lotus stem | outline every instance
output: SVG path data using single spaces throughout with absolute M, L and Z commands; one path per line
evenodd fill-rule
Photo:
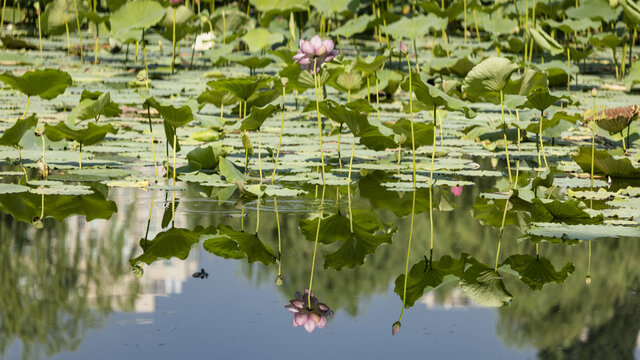
M 28 111 L 30 102 L 30 96 L 27 96 L 27 101 L 25 110 L 21 118 L 21 120 L 25 120 L 24 119 Z
M 337 148 L 339 165 L 340 169 L 342 169 L 341 152 L 341 135 L 342 131 L 343 123 L 340 123 L 339 130 Z
M 278 197 L 274 196 L 274 209 L 276 217 L 277 232 L 278 238 L 278 279 L 282 279 L 282 263 L 281 256 L 282 252 L 281 241 L 281 232 L 279 218 L 278 207 L 277 202 L 277 198 Z
M 415 64 L 416 68 L 416 70 L 419 74 L 420 71 L 419 66 L 418 52 L 417 51 L 416 39 L 414 37 L 413 42 L 413 46 L 416 60 Z M 444 29 L 443 30 L 443 34 L 445 34 Z M 409 68 L 411 72 L 411 68 L 409 66 Z
M 322 169 L 322 174 L 323 188 L 326 184 L 325 175 L 325 166 L 323 152 L 322 129 L 321 115 L 319 109 L 319 81 L 317 77 L 317 58 L 314 58 L 314 81 L 316 96 L 316 105 L 317 115 L 318 129 L 320 150 Z M 324 187 L 323 189 L 323 195 L 324 193 Z
M 175 63 L 176 43 L 176 21 L 177 7 L 174 7 L 173 16 L 173 22 L 172 51 L 171 72 L 172 75 L 174 72 Z
M 43 66 L 43 51 L 42 40 L 41 21 L 41 17 L 40 10 L 39 7 L 37 11 L 38 21 L 38 26 L 39 42 L 40 54 L 41 66 Z
M 595 131 L 596 121 L 595 123 L 596 115 L 596 100 L 597 92 L 595 88 L 593 88 L 592 93 L 593 100 L 593 104 L 592 129 L 592 141 L 591 162 L 590 185 L 590 190 L 593 190 L 594 168 L 595 152 Z
M 538 135 L 540 146 L 541 151 L 545 166 L 545 169 L 548 168 L 548 165 L 546 157 L 544 150 L 544 148 L 542 136 L 543 126 L 544 114 L 541 110 L 541 117 L 539 127 L 539 131 Z M 540 160 L 539 162 L 539 167 L 541 167 Z
M 78 36 L 80 48 L 80 51 L 81 63 L 84 63 L 83 52 L 82 38 L 80 22 L 77 4 L 77 0 L 74 0 L 74 4 L 76 21 L 77 28 L 78 32 Z
M 19 162 L 20 170 L 25 173 L 25 177 L 26 176 L 26 172 L 23 166 L 22 158 L 21 153 L 21 149 L 19 145 L 16 145 L 17 151 L 18 149 L 19 157 Z
M 371 96 L 370 89 L 370 78 L 371 77 L 367 76 L 367 99 L 370 104 L 371 102 L 371 101 L 370 94 Z
M 465 0 L 463 0 L 463 4 L 464 20 L 463 32 L 464 34 L 464 43 L 466 46 L 467 42 L 467 1 Z
M 226 19 L 225 12 L 223 9 L 222 13 L 223 29 L 223 33 L 222 38 L 223 44 L 226 44 Z
M 406 57 L 407 64 L 409 71 L 409 100 L 410 114 L 411 132 L 412 150 L 413 172 L 413 188 L 416 189 L 416 166 L 415 147 L 414 124 L 413 112 L 412 91 L 412 72 L 411 65 L 408 53 L 407 52 Z
M 158 171 L 156 158 L 154 142 L 153 131 L 151 117 L 150 113 L 150 109 L 149 107 L 147 108 L 149 125 L 151 147 L 153 156 L 155 173 L 156 177 L 158 177 Z
M 255 231 L 256 235 L 258 234 L 260 223 L 260 201 L 257 202 L 256 223 L 256 227 Z
M 434 106 L 434 114 L 433 125 L 434 123 L 433 132 L 433 142 L 432 151 L 430 172 L 429 185 L 429 208 L 430 230 L 430 249 L 433 250 L 434 234 L 433 212 L 432 199 L 433 177 L 434 164 L 436 148 L 437 140 L 436 126 L 437 120 L 437 106 Z
M 79 169 L 82 169 L 82 143 L 80 143 L 79 152 L 78 161 L 79 165 Z
M 144 32 L 143 30 L 142 36 L 143 56 L 144 63 L 145 67 L 146 75 L 144 81 L 145 79 L 145 87 L 148 92 L 149 90 L 149 86 L 148 82 L 149 78 L 149 74 L 147 58 L 146 47 L 146 43 L 144 37 Z
M 480 39 L 478 24 L 477 20 L 476 9 L 474 9 L 473 12 L 474 21 L 475 29 L 476 34 L 478 42 L 481 42 L 481 37 Z
M 512 179 L 508 149 L 507 137 L 506 130 L 506 125 L 504 111 L 503 90 L 500 90 L 500 98 L 501 112 L 502 120 L 503 134 L 506 157 L 510 183 L 513 183 Z
M 623 44 L 623 49 L 621 61 L 621 77 L 624 79 L 626 71 L 626 58 L 627 48 L 627 44 L 625 41 Z
M 567 64 L 569 70 L 571 66 L 571 64 L 570 50 L 568 47 L 567 50 Z M 571 76 L 569 72 L 567 74 L 567 91 L 570 91 L 570 82 Z
M 376 73 L 376 105 L 378 124 L 380 121 L 380 116 L 379 97 L 379 82 Z
M 278 145 L 274 167 L 274 168 L 272 175 L 271 182 L 273 185 L 275 177 L 279 158 L 279 156 L 282 142 L 284 125 L 285 105 L 285 94 L 286 90 L 284 86 L 283 88 L 282 101 L 282 105 L 281 122 L 280 133 Z
M 309 288 L 308 297 L 308 303 L 311 307 L 311 293 L 312 289 L 314 272 L 316 255 L 321 223 L 323 215 L 323 210 L 325 194 L 325 185 L 322 189 L 322 194 L 320 207 L 320 211 L 318 219 L 318 223 L 316 231 L 316 235 L 314 245 L 314 249 L 312 259 L 312 265 L 309 285 L 308 290 Z
M 134 59 L 134 65 L 137 65 L 137 63 L 139 55 L 139 41 L 137 41 L 135 42 Z
M 175 225 L 175 190 L 173 190 L 172 193 L 172 219 L 171 217 L 172 227 L 176 226 Z
M 4 22 L 5 14 L 6 4 L 6 0 L 3 0 L 2 11 L 0 19 L 0 28 L 2 31 L 3 34 L 4 32 Z
M 96 40 L 95 47 L 94 64 L 97 65 L 98 63 L 99 42 L 100 37 L 99 36 L 99 24 L 96 24 Z M 145 57 L 146 59 L 146 55 L 145 53 Z M 148 85 L 147 88 L 148 90 Z
M 69 32 L 69 28 L 68 23 L 65 19 L 66 40 L 67 38 L 67 53 L 69 54 L 71 51 L 70 37 Z
M 399 324 L 402 319 L 405 308 L 406 300 L 406 293 L 408 276 L 409 268 L 409 264 L 411 249 L 413 230 L 414 221 L 415 215 L 416 191 L 414 189 L 412 199 L 412 208 L 410 222 L 410 228 L 409 239 L 407 247 L 407 252 L 405 268 L 405 273 L 403 290 L 402 303 L 402 307 L 398 322 Z
M 620 134 L 622 142 L 623 150 L 626 155 L 626 151 L 625 138 L 623 132 L 624 131 L 620 131 Z
M 258 155 L 259 165 L 260 181 L 261 186 L 263 183 L 263 178 L 261 162 L 261 132 L 259 128 L 258 130 L 258 140 L 259 138 L 258 147 Z
M 349 165 L 348 178 L 347 184 L 348 196 L 349 210 L 350 228 L 352 234 L 353 232 L 353 223 L 352 218 L 350 189 L 351 183 L 352 166 L 353 162 L 355 147 L 355 139 L 356 139 L 355 135 L 353 136 L 351 154 Z
M 173 145 L 173 186 L 175 186 L 176 182 L 176 156 L 177 136 L 177 128 L 174 128 Z
M 43 179 L 45 179 L 45 181 L 48 174 L 48 172 L 47 167 L 45 159 L 45 150 L 46 146 L 45 145 L 45 141 L 44 134 L 40 135 L 42 142 L 42 159 L 43 175 Z

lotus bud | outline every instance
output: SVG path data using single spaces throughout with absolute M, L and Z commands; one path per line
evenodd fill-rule
M 171 5 L 175 7 L 179 6 L 180 5 L 185 1 L 183 0 L 170 0 Z
M 39 137 L 43 135 L 44 131 L 44 126 L 38 126 L 34 131 L 35 136 Z
M 38 230 L 42 229 L 43 227 L 43 223 L 41 218 L 39 217 L 35 217 L 32 221 L 32 225 Z
M 592 96 L 592 97 L 596 97 L 597 95 L 597 89 L 594 87 L 593 87 L 591 92 Z
M 253 150 L 252 143 L 247 132 L 245 131 L 242 135 L 242 143 L 245 150 L 247 151 L 249 157 L 253 155 Z
M 278 275 L 275 281 L 275 284 L 278 286 L 282 286 L 284 283 L 283 279 L 281 275 Z
M 396 335 L 400 330 L 401 328 L 401 323 L 398 321 L 394 323 L 392 327 L 392 336 Z
M 462 194 L 463 188 L 462 186 L 452 186 L 450 190 L 451 190 L 451 192 L 455 197 L 459 197 Z
M 586 285 L 589 286 L 590 286 L 591 282 L 591 276 L 589 275 L 587 275 L 585 281 Z
M 283 86 L 284 87 L 286 88 L 286 86 L 288 82 L 288 78 L 284 77 L 280 78 L 280 79 Z
M 405 55 L 408 53 L 408 49 L 407 45 L 403 42 L 400 42 L 399 45 L 399 49 L 402 54 Z

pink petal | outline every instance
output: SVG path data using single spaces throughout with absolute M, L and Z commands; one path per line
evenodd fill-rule
M 300 310 L 295 307 L 296 306 L 291 305 L 287 305 L 284 307 L 292 313 L 298 313 L 299 311 Z
M 305 41 L 301 46 L 301 48 L 302 52 L 308 56 L 313 56 L 315 53 L 315 48 L 310 41 Z
M 317 35 L 311 38 L 310 42 L 316 51 L 321 47 L 323 42 L 322 42 L 321 38 Z
M 304 57 L 297 61 L 296 62 L 301 65 L 306 65 L 310 64 L 310 58 L 305 56 L 306 57 Z
M 298 51 L 292 58 L 293 60 L 297 61 L 301 59 L 306 56 L 302 51 Z
M 292 300 L 290 301 L 291 305 L 292 305 L 298 309 L 302 309 L 304 305 L 304 302 L 300 300 Z
M 318 323 L 321 321 L 321 316 L 315 313 L 311 313 L 309 316 L 309 320 L 317 324 Z
M 328 322 L 327 318 L 323 316 L 322 316 L 319 322 L 316 324 L 318 328 L 325 328 L 327 326 Z
M 327 52 L 326 46 L 322 45 L 320 47 L 316 48 L 315 52 L 316 56 L 322 56 L 326 54 Z
M 309 333 L 312 333 L 316 326 L 316 323 L 311 321 L 306 322 L 304 325 L 305 330 Z
M 325 311 L 329 310 L 329 308 L 326 304 L 322 303 L 318 303 L 320 304 L 318 305 L 320 310 Z
M 327 56 L 326 56 L 324 60 L 324 62 L 331 62 L 335 57 L 336 56 L 332 54 Z
M 328 53 L 331 53 L 334 49 L 334 42 L 330 39 L 326 39 L 328 40 L 324 40 L 323 43 L 324 47 L 326 48 Z
M 306 314 L 298 313 L 297 315 L 296 313 L 294 320 L 298 327 L 304 325 L 309 322 L 309 316 Z
M 302 46 L 305 41 L 304 39 L 300 39 L 299 42 L 299 47 L 302 48 Z

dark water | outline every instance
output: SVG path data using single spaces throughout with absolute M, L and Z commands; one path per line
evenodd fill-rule
M 313 186 L 305 198 L 277 198 L 278 219 L 273 198 L 255 199 L 240 198 L 237 193 L 222 202 L 200 196 L 206 188 L 189 185 L 188 190 L 175 192 L 175 215 L 171 225 L 173 192 L 109 188 L 94 182 L 95 194 L 72 197 L 68 203 L 52 195 L 44 196 L 45 216 L 40 230 L 30 222 L 41 213 L 42 196 L 33 194 L 1 194 L 0 241 L 0 351 L 4 359 L 83 359 L 208 357 L 241 358 L 337 358 L 354 357 L 387 358 L 412 355 L 440 358 L 539 358 L 543 359 L 636 358 L 639 324 L 640 248 L 636 238 L 587 242 L 540 243 L 536 253 L 536 244 L 522 238 L 522 227 L 508 226 L 501 236 L 498 229 L 480 223 L 476 208 L 479 191 L 492 187 L 494 180 L 486 179 L 454 196 L 450 187 L 434 188 L 433 200 L 441 200 L 433 212 L 434 246 L 430 252 L 427 192 L 418 191 L 409 268 L 421 261 L 441 261 L 445 257 L 465 259 L 465 274 L 479 264 L 492 269 L 498 255 L 500 276 L 481 295 L 461 286 L 461 279 L 447 276 L 435 290 L 427 286 L 422 297 L 404 311 L 400 333 L 392 337 L 391 330 L 402 309 L 402 297 L 394 292 L 394 281 L 405 272 L 411 213 L 412 193 L 397 193 L 376 188 L 381 175 L 374 172 L 362 177 L 352 189 L 352 213 L 369 212 L 393 231 L 391 244 L 382 244 L 352 268 L 324 269 L 324 264 L 341 245 L 318 243 L 312 290 L 317 298 L 334 312 L 325 328 L 315 328 L 312 333 L 291 325 L 293 316 L 284 306 L 309 285 L 315 239 L 307 239 L 300 229 L 300 220 L 317 216 L 320 205 Z M 209 252 L 204 245 L 218 225 L 227 225 L 233 231 L 255 234 L 274 259 L 249 263 L 247 258 L 227 259 Z M 140 238 L 151 239 L 173 227 L 195 236 L 196 242 L 182 249 L 164 249 L 177 258 L 153 260 L 139 279 L 133 274 L 131 259 L 156 250 L 142 249 Z M 519 255 L 549 262 L 556 273 L 566 272 L 567 278 L 553 278 L 538 289 L 503 262 Z M 323 208 L 325 216 L 337 213 L 348 214 L 347 190 L 327 186 Z M 281 256 L 278 263 L 278 221 L 281 234 Z M 276 286 L 279 263 L 284 284 Z M 209 275 L 206 279 L 192 277 L 202 269 Z M 494 307 L 496 299 L 505 300 L 503 306 Z M 344 257 L 353 261 L 355 250 Z M 585 282 L 589 271 L 590 285 Z

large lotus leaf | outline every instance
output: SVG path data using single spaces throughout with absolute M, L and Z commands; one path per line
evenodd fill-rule
M 575 32 L 581 32 L 586 31 L 589 29 L 596 30 L 594 29 L 599 29 L 601 23 L 598 21 L 592 20 L 588 18 L 584 18 L 580 19 L 565 19 L 564 21 L 560 22 L 550 19 L 546 21 L 548 25 L 554 28 L 558 28 L 566 34 L 572 34 Z
M 191 169 L 198 170 L 213 170 L 217 168 L 219 162 L 219 158 L 227 155 L 227 149 L 222 146 L 222 143 L 219 142 L 212 145 L 204 147 L 199 147 L 190 151 L 187 155 L 187 159 Z
M 190 21 L 196 17 L 195 13 L 190 9 L 183 5 L 176 7 L 169 7 L 165 9 L 164 17 L 162 19 L 159 24 L 162 26 L 169 28 L 173 28 L 174 16 L 174 9 L 175 11 L 175 23 L 176 27 L 182 27 Z
M 535 198 L 530 202 L 534 205 L 534 209 L 532 212 L 533 221 L 541 221 L 562 222 L 568 224 L 593 224 L 602 223 L 603 219 L 602 215 L 591 217 L 588 213 L 584 211 L 584 204 L 577 200 L 573 200 L 541 199 Z
M 44 133 L 51 141 L 59 141 L 63 139 L 74 140 L 81 144 L 86 146 L 95 144 L 104 139 L 108 133 L 115 134 L 119 131 L 110 124 L 101 126 L 90 122 L 87 128 L 72 128 L 63 122 L 59 122 L 57 125 L 53 126 L 46 124 Z
M 520 209 L 515 209 L 511 207 L 508 207 L 506 217 L 504 214 L 506 199 L 490 199 L 478 196 L 473 206 L 473 217 L 478 220 L 482 224 L 486 226 L 491 226 L 498 229 L 503 227 L 503 218 L 504 220 L 504 226 L 510 226 L 521 227 L 528 221 L 529 217 Z
M 333 17 L 333 16 L 349 10 L 354 11 L 359 2 L 354 0 L 310 0 L 309 3 L 321 13 L 329 17 Z
M 115 11 L 111 16 L 110 20 L 111 30 L 111 36 L 124 42 L 140 40 L 142 36 L 142 32 L 157 24 L 165 15 L 165 8 L 156 1 L 150 0 L 135 0 L 126 3 Z
M 188 105 L 184 105 L 178 108 L 172 105 L 164 105 L 157 101 L 154 97 L 149 97 L 151 98 L 146 99 L 143 105 L 145 108 L 152 107 L 157 110 L 167 124 L 174 128 L 177 128 L 185 125 L 193 120 L 193 114 L 192 109 Z
M 629 20 L 636 25 L 640 25 L 640 6 L 635 2 L 631 0 L 620 0 L 618 1 L 622 8 L 628 20 Z
M 462 110 L 467 117 L 475 117 L 475 113 L 467 106 L 465 102 L 461 100 L 448 95 L 445 92 L 430 84 L 422 82 L 422 81 L 417 73 L 413 73 L 412 80 L 412 87 L 417 99 L 429 109 L 432 110 L 436 107 L 440 108 L 444 108 L 449 111 Z M 409 90 L 408 77 L 402 85 L 403 90 Z
M 405 148 L 412 148 L 411 121 L 403 118 L 397 121 L 393 124 L 384 124 L 395 132 L 395 142 Z M 432 122 L 427 124 L 415 122 L 413 126 L 414 130 L 415 148 L 427 145 L 432 145 L 434 140 L 434 126 Z
M 246 33 L 243 37 L 243 41 L 248 45 L 251 52 L 257 52 L 273 45 L 281 42 L 284 40 L 284 36 L 280 33 L 275 33 L 268 30 L 264 28 L 255 28 Z
M 421 38 L 433 30 L 440 30 L 447 26 L 448 20 L 445 18 L 441 18 L 431 12 L 427 16 L 421 15 L 412 18 L 402 17 L 400 20 L 386 26 L 382 26 L 382 31 L 387 33 L 396 39 L 400 39 L 404 38 L 413 39 Z
M 23 93 L 28 96 L 38 96 L 44 99 L 49 100 L 53 99 L 62 94 L 72 83 L 72 78 L 68 73 L 60 70 L 52 69 L 39 70 L 29 71 L 20 76 L 15 76 L 10 72 L 6 72 L 0 75 L 0 80 L 10 87 Z
M 207 83 L 208 86 L 217 90 L 225 90 L 231 92 L 240 100 L 246 101 L 253 95 L 254 95 L 259 88 L 265 85 L 272 80 L 269 78 L 254 77 L 250 78 L 235 78 L 214 80 Z
M 170 259 L 175 257 L 184 260 L 187 258 L 192 248 L 199 240 L 199 233 L 188 229 L 172 227 L 165 231 L 158 233 L 153 240 L 140 239 L 140 245 L 143 250 L 143 254 L 130 260 L 131 265 L 135 265 L 142 262 L 149 264 L 149 265 L 159 259 Z
M 438 261 L 429 261 L 425 258 L 412 266 L 409 272 L 407 280 L 406 289 L 405 308 L 410 308 L 424 294 L 425 290 L 429 291 L 436 288 L 445 283 L 459 278 L 463 275 L 465 268 L 466 260 L 468 255 L 463 253 L 459 259 L 455 259 L 448 255 L 444 255 Z M 394 291 L 402 300 L 405 290 L 404 284 L 405 280 L 405 274 L 401 274 L 396 278 L 395 283 Z
M 428 189 L 420 189 L 410 192 L 406 192 L 390 191 L 387 187 L 380 185 L 393 180 L 383 171 L 378 170 L 368 174 L 358 181 L 358 186 L 360 194 L 370 202 L 373 207 L 392 211 L 397 217 L 404 217 L 411 214 L 415 195 L 415 214 L 422 213 L 428 209 Z
M 375 57 L 368 57 L 365 59 L 358 57 L 354 60 L 351 67 L 355 70 L 361 71 L 365 77 L 369 75 L 377 72 L 384 64 L 389 58 L 383 55 Z
M 356 92 L 364 87 L 362 74 L 358 71 L 351 71 L 349 72 L 342 72 L 336 77 L 334 82 L 330 81 L 329 84 L 336 89 L 341 92 Z
M 225 105 L 230 105 L 236 103 L 237 99 L 234 95 L 229 92 L 225 91 L 218 91 L 211 89 L 204 90 L 198 97 L 197 100 L 201 107 L 207 104 L 211 104 L 219 108 Z
M 307 7 L 305 6 L 305 2 L 298 0 L 250 0 L 250 2 L 258 11 L 262 13 L 273 12 L 284 12 L 295 9 L 296 10 L 302 10 L 306 11 Z
M 41 18 L 42 31 L 44 34 L 55 35 L 59 35 L 65 33 L 66 29 L 65 25 L 66 23 L 70 30 L 75 30 L 76 26 L 71 26 L 76 23 L 74 4 L 72 0 L 55 0 L 47 4 Z M 79 2 L 79 13 L 83 8 L 83 4 Z
M 568 99 L 570 102 L 570 97 L 562 95 L 561 96 L 557 96 L 550 92 L 547 87 L 542 87 L 544 88 L 539 88 L 531 92 L 527 97 L 527 101 L 523 104 L 522 108 L 535 109 L 542 112 L 557 102 L 563 99 Z
M 477 65 L 468 73 L 463 82 L 461 89 L 463 93 L 467 93 L 472 98 L 479 98 L 498 104 L 500 100 L 499 92 L 504 89 L 514 71 L 519 67 L 508 59 L 499 57 L 492 57 L 483 61 Z
M 355 136 L 362 136 L 362 133 L 367 130 L 372 126 L 367 119 L 367 115 L 331 100 L 327 100 L 318 104 L 321 114 L 334 121 L 341 124 L 346 124 Z M 304 111 L 314 111 L 316 107 L 316 103 L 310 103 L 305 107 Z
M 214 48 L 205 52 L 204 55 L 206 57 L 215 65 L 220 65 L 227 62 L 229 60 L 226 58 L 230 57 L 235 47 L 235 44 L 215 44 Z
M 71 111 L 67 117 L 67 122 L 71 124 L 75 124 L 80 121 L 90 119 L 97 119 L 100 115 L 106 116 L 113 113 L 110 105 L 114 104 L 119 112 L 116 104 L 111 101 L 110 93 L 103 93 L 96 99 L 86 98 L 80 101 L 80 103 Z
M 199 27 L 191 22 L 185 22 L 181 24 L 176 24 L 175 33 L 175 41 L 181 41 L 187 36 L 191 34 L 198 33 Z M 162 37 L 168 41 L 173 41 L 174 37 L 173 26 L 165 26 L 162 30 L 158 32 Z
M 234 230 L 230 227 L 225 225 L 220 225 L 216 228 L 212 229 L 206 229 L 204 233 L 213 233 L 214 236 L 205 241 L 205 249 L 210 252 L 216 255 L 227 258 L 238 258 L 242 255 L 246 256 L 249 263 L 257 261 L 261 262 L 266 265 L 274 264 L 276 260 L 273 251 L 268 246 L 261 242 L 257 235 L 250 234 L 243 232 Z M 230 242 L 235 242 L 235 246 Z
M 229 61 L 251 68 L 249 69 L 261 69 L 266 67 L 274 61 L 271 58 L 245 55 L 233 54 L 226 57 Z
M 533 39 L 535 43 L 538 47 L 552 55 L 556 55 L 564 53 L 564 48 L 554 39 L 550 35 L 540 28 L 530 28 L 529 32 Z
M 247 130 L 251 131 L 255 130 L 259 130 L 263 123 L 271 116 L 275 113 L 280 110 L 280 105 L 269 104 L 263 107 L 251 107 L 251 111 L 249 115 L 245 118 L 243 120 L 241 124 L 240 130 Z
M 635 167 L 628 158 L 615 159 L 615 158 L 605 150 L 596 150 L 594 155 L 594 173 L 596 174 L 609 176 L 613 178 L 640 178 L 640 169 Z M 591 172 L 591 147 L 580 147 L 578 154 L 571 156 L 584 172 L 589 173 Z
M 527 69 L 523 75 L 520 78 L 509 81 L 504 89 L 504 94 L 509 94 L 523 96 L 528 96 L 535 89 L 548 87 L 548 81 L 547 74 L 542 71 L 530 69 Z
M 510 255 L 504 262 L 503 265 L 508 265 L 520 275 L 520 280 L 522 281 L 533 290 L 542 290 L 544 285 L 553 282 L 560 284 L 565 281 L 569 274 L 572 274 L 575 269 L 573 263 L 569 262 L 561 269 L 556 271 L 549 259 L 543 257 L 521 254 Z
M 233 184 L 244 183 L 245 177 L 230 161 L 223 157 L 219 157 L 219 171 L 220 175 L 224 177 L 227 182 Z
M 18 119 L 14 125 L 4 131 L 3 135 L 0 138 L 0 145 L 11 146 L 17 146 L 24 135 L 27 131 L 37 125 L 38 120 L 35 114 L 32 115 L 23 119 Z
M 608 1 L 604 0 L 584 0 L 579 2 L 579 7 L 573 7 L 566 10 L 566 15 L 571 18 L 576 19 L 587 19 L 600 20 L 609 23 L 616 20 L 622 10 L 620 7 L 616 8 L 612 8 Z
M 4 194 L 0 195 L 0 212 L 11 214 L 16 220 L 31 223 L 42 215 L 42 200 L 44 196 L 44 218 L 52 217 L 61 222 L 68 217 L 74 215 L 78 215 L 85 216 L 87 221 L 91 221 L 95 219 L 109 219 L 117 210 L 116 203 L 112 201 L 107 201 L 102 193 L 97 191 L 90 194 L 78 196 L 56 195 L 38 195 L 30 193 L 10 194 Z
M 354 232 L 350 234 L 346 241 L 335 251 L 326 255 L 324 265 L 324 269 L 332 268 L 340 271 L 343 267 L 354 268 L 363 264 L 365 259 L 368 255 L 373 254 L 379 246 L 385 243 L 390 244 L 394 231 L 378 234 L 370 233 L 354 224 Z
M 350 38 L 367 30 L 370 24 L 376 20 L 374 16 L 370 14 L 365 14 L 353 19 L 351 19 L 346 22 L 340 27 L 330 32 L 331 35 L 337 36 L 341 36 L 344 38 Z
M 236 8 L 230 8 L 219 8 L 214 11 L 210 20 L 213 25 L 216 35 L 221 37 L 225 33 L 227 44 L 230 37 L 238 36 L 254 28 L 256 23 L 253 18 Z M 223 13 L 224 15 L 224 22 L 223 19 Z
M 102 115 L 109 117 L 117 116 L 121 114 L 121 110 L 116 102 L 110 100 L 101 110 Z M 101 97 L 104 93 L 100 91 L 94 91 L 94 92 L 87 90 L 83 90 L 80 97 L 80 102 L 86 99 L 97 100 Z
M 614 49 L 622 44 L 624 40 L 612 33 L 603 33 L 594 35 L 589 38 L 589 42 L 596 47 L 605 47 L 609 48 Z
M 634 62 L 629 71 L 629 73 L 625 78 L 624 82 L 627 89 L 627 91 L 632 91 L 631 90 L 636 84 L 640 83 L 640 62 Z
M 492 268 L 473 259 L 471 259 L 473 265 L 465 271 L 459 282 L 461 289 L 473 300 L 479 305 L 491 307 L 499 307 L 504 306 L 510 303 L 513 297 L 507 290 L 504 285 L 503 279 L 500 273 Z
M 514 33 L 519 31 L 518 21 L 517 20 L 504 17 L 494 14 L 496 16 L 490 17 L 492 18 L 487 17 L 481 25 L 486 31 L 490 33 L 494 36 L 498 36 L 503 35 Z

